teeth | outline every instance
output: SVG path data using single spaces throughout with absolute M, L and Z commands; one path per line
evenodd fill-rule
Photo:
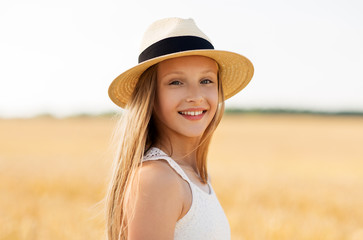
M 181 112 L 181 114 L 186 115 L 195 116 L 200 115 L 204 112 L 202 111 L 185 111 Z

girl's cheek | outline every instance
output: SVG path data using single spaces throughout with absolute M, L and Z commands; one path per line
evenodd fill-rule
M 214 89 L 208 89 L 207 94 L 209 99 L 213 101 L 218 102 L 218 89 L 216 88 L 212 88 Z

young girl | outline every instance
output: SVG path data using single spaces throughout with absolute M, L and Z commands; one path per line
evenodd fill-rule
M 209 144 L 213 133 L 221 119 L 224 109 L 224 100 L 232 96 L 244 88 L 252 78 L 253 66 L 248 59 L 236 53 L 215 50 L 208 37 L 197 27 L 192 19 L 169 18 L 157 21 L 150 26 L 144 36 L 139 57 L 139 64 L 118 76 L 110 85 L 109 96 L 114 103 L 125 109 L 119 124 L 120 135 L 117 155 L 114 162 L 113 173 L 107 197 L 107 228 L 109 240 L 146 240 L 167 240 L 178 239 L 209 240 L 213 239 L 220 240 L 230 239 L 230 230 L 228 221 L 211 185 L 206 162 Z

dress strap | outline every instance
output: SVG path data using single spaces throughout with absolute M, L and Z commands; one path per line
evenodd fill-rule
M 173 169 L 185 180 L 189 183 L 191 183 L 190 179 L 188 177 L 183 170 L 174 160 L 161 150 L 159 148 L 153 147 L 147 151 L 142 160 L 142 162 L 153 160 L 157 160 L 161 159 L 166 160 Z

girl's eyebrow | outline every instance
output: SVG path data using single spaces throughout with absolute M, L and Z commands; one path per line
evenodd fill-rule
M 217 73 L 213 70 L 211 69 L 207 69 L 209 70 L 206 70 L 202 72 L 203 74 L 210 73 L 216 74 Z
M 161 77 L 163 78 L 169 75 L 175 74 L 179 74 L 180 75 L 184 73 L 181 71 L 172 71 L 174 72 L 169 72 L 165 74 L 162 76 Z

